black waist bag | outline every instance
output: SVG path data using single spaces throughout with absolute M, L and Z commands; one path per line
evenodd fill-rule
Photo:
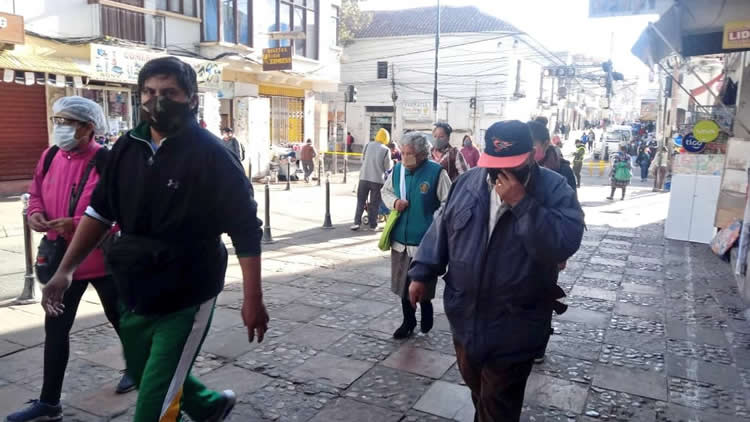
M 188 269 L 185 263 L 189 262 L 185 247 L 173 243 L 146 237 L 124 234 L 115 236 L 106 252 L 106 260 L 110 270 L 117 284 L 121 299 L 129 309 L 137 313 L 150 314 L 166 312 L 170 310 L 169 303 L 173 303 L 184 294 L 181 290 L 186 286 L 182 282 Z

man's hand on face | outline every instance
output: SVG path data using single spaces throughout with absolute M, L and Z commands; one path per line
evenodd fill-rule
M 525 196 L 526 192 L 524 187 L 510 171 L 505 170 L 501 170 L 498 174 L 496 181 L 495 189 L 499 196 L 501 197 L 502 201 L 507 203 L 512 207 L 516 206 Z

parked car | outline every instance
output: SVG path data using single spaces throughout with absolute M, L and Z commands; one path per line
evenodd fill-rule
M 609 160 L 610 154 L 619 151 L 619 145 L 623 143 L 628 144 L 632 139 L 632 134 L 630 126 L 616 126 L 618 125 L 608 127 L 605 133 L 597 139 L 594 150 L 594 158 L 598 160 L 599 159 Z

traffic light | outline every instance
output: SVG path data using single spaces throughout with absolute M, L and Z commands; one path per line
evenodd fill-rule
M 477 98 L 475 97 L 471 97 L 470 100 L 470 107 L 471 109 L 475 109 L 476 107 L 476 102 Z
M 346 96 L 345 100 L 347 101 L 345 102 L 357 102 L 357 92 L 358 94 L 357 88 L 353 85 L 349 85 L 347 88 Z

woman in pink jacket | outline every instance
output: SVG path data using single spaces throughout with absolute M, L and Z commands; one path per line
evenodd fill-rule
M 73 96 L 61 98 L 54 103 L 52 121 L 54 125 L 53 135 L 55 146 L 45 150 L 38 163 L 33 181 L 30 187 L 29 224 L 34 231 L 45 233 L 49 240 L 53 240 L 60 236 L 70 241 L 88 204 L 99 179 L 96 168 L 91 169 L 71 218 L 68 209 L 72 194 L 75 190 L 90 162 L 104 158 L 105 154 L 96 152 L 102 147 L 94 141 L 94 134 L 106 132 L 106 121 L 100 105 L 87 99 Z M 6 417 L 8 422 L 20 422 L 41 420 L 54 421 L 63 419 L 60 399 L 64 376 L 69 356 L 69 335 L 81 298 L 90 283 L 96 289 L 106 316 L 115 329 L 119 330 L 119 316 L 116 287 L 105 266 L 102 251 L 98 249 L 85 259 L 73 277 L 73 283 L 64 298 L 64 313 L 57 317 L 45 316 L 45 338 L 43 384 L 40 399 L 31 401 L 30 406 Z M 117 393 L 123 393 L 136 388 L 133 382 L 125 373 L 117 387 Z

